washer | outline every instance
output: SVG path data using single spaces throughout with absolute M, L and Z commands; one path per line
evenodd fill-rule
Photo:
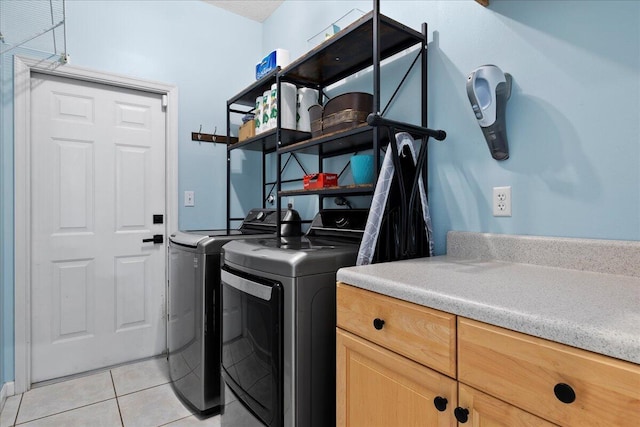
M 170 379 L 175 392 L 190 408 L 200 415 L 210 415 L 220 412 L 221 404 L 220 361 L 220 269 L 223 245 L 235 239 L 264 238 L 273 236 L 276 230 L 277 216 L 275 209 L 251 209 L 238 230 L 209 230 L 183 231 L 172 234 L 169 240 L 169 264 L 168 317 L 168 359 Z M 291 214 L 286 211 L 282 211 L 282 219 Z
M 221 426 L 299 427 L 330 426 L 335 425 L 335 317 L 336 273 L 339 268 L 354 265 L 368 214 L 367 210 L 354 209 L 350 210 L 323 210 L 316 215 L 306 236 L 297 238 L 262 238 L 251 240 L 234 240 L 224 247 L 224 261 L 221 274 L 223 311 L 222 370 L 225 402 L 221 419 Z

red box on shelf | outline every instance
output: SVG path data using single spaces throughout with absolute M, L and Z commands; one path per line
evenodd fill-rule
M 303 189 L 315 189 L 329 187 L 338 186 L 338 175 L 333 173 L 317 173 L 315 174 L 308 174 L 303 177 Z

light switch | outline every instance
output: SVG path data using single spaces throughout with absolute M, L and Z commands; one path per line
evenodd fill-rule
M 187 207 L 193 207 L 195 204 L 194 191 L 185 191 L 184 194 L 184 206 Z

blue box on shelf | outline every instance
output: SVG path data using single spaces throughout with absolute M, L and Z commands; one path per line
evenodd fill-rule
M 282 68 L 289 64 L 289 51 L 287 50 L 278 48 L 270 53 L 259 62 L 256 66 L 256 79 L 259 80 L 270 72 L 277 68 L 279 66 Z

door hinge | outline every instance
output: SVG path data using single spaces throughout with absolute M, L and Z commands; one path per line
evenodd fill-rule
M 163 94 L 162 97 L 162 107 L 166 108 L 168 105 L 168 96 L 165 94 Z

